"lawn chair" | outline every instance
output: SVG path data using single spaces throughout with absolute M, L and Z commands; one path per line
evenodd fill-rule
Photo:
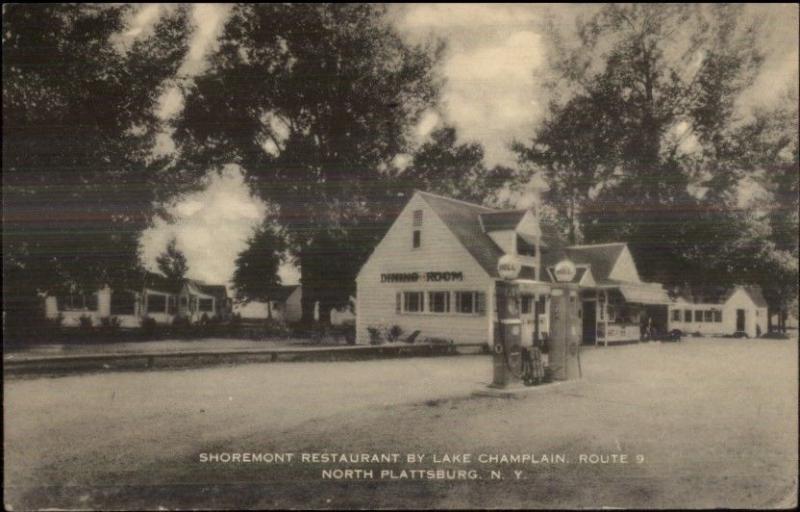
M 416 330 L 407 337 L 404 339 L 402 341 L 408 344 L 413 344 L 421 332 L 420 330 Z

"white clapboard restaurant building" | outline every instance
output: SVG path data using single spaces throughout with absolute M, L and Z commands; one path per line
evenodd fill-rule
M 356 323 L 358 343 L 370 343 L 370 332 L 398 326 L 406 333 L 420 331 L 420 338 L 442 338 L 464 345 L 481 345 L 493 342 L 495 316 L 495 285 L 501 278 L 498 272 L 498 260 L 508 253 L 516 259 L 521 269 L 516 279 L 521 295 L 522 340 L 525 345 L 548 334 L 549 297 L 556 264 L 569 259 L 573 272 L 569 280 L 580 285 L 584 343 L 596 344 L 638 340 L 640 323 L 644 317 L 666 330 L 669 299 L 661 284 L 642 282 L 630 252 L 624 243 L 565 247 L 554 234 L 543 233 L 536 213 L 533 209 L 505 211 L 418 191 L 411 198 L 361 269 L 356 279 L 357 289 Z

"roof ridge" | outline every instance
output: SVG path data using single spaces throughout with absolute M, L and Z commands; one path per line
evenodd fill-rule
M 624 242 L 607 242 L 609 243 L 591 244 L 582 244 L 570 245 L 565 248 L 569 249 L 572 248 L 577 249 L 597 247 L 601 247 L 619 245 L 625 246 L 628 243 Z
M 506 210 L 497 210 L 489 212 L 482 213 L 479 215 L 495 215 L 499 214 L 518 213 L 525 213 L 529 210 L 527 209 L 510 209 Z
M 494 208 L 474 203 L 433 193 L 417 189 L 415 191 L 420 194 L 432 196 L 437 198 L 460 203 L 470 206 L 475 207 L 482 208 L 490 211 L 485 213 L 495 213 L 504 211 L 500 210 Z

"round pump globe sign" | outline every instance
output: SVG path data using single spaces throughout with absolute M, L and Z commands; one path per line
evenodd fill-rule
M 568 282 L 573 280 L 576 274 L 577 270 L 573 262 L 565 259 L 557 263 L 555 267 L 553 272 L 557 281 L 562 282 Z
M 508 280 L 512 280 L 517 278 L 521 270 L 521 265 L 518 259 L 511 255 L 506 254 L 498 260 L 498 272 L 501 278 Z

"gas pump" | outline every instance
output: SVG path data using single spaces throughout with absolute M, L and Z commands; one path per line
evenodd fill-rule
M 493 363 L 494 373 L 492 387 L 504 387 L 520 381 L 522 371 L 521 352 L 521 323 L 519 305 L 520 299 L 518 285 L 508 281 L 497 281 L 496 287 L 497 322 L 495 324 L 495 332 L 493 348 Z
M 578 284 L 560 283 L 552 285 L 550 300 L 550 335 L 548 340 L 549 366 L 553 380 L 571 380 L 581 377 L 580 358 L 579 354 L 582 334 L 582 326 L 578 313 L 580 305 Z

